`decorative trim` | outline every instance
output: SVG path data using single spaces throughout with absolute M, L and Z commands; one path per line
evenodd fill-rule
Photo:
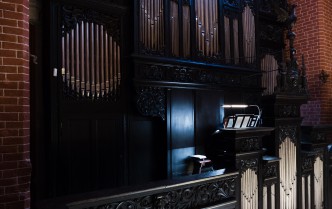
M 107 31 L 118 44 L 120 41 L 120 33 L 121 25 L 120 18 L 106 14 L 100 13 L 90 9 L 84 9 L 75 7 L 73 6 L 65 5 L 61 7 L 62 19 L 62 33 L 63 35 L 69 32 L 76 27 L 76 24 L 82 21 L 85 22 L 92 22 L 98 24 L 103 25 Z
M 252 159 L 250 159 L 242 160 L 240 162 L 240 169 L 241 173 L 245 172 L 247 169 L 251 169 L 257 173 L 258 169 L 258 159 L 256 158 Z
M 234 8 L 239 9 L 241 4 L 240 1 L 241 0 L 224 0 L 224 7 Z
M 170 208 L 200 208 L 204 206 L 208 206 L 222 202 L 230 198 L 235 198 L 236 178 L 238 177 L 234 177 L 211 182 L 179 189 L 177 187 L 173 190 L 166 192 L 158 192 L 153 194 L 147 195 L 143 195 L 136 198 L 130 198 L 130 193 L 128 197 L 124 196 L 121 201 L 111 202 L 105 204 L 104 200 L 102 204 L 95 203 L 94 206 L 88 208 L 95 209 L 117 209 L 140 208 L 147 208 L 145 209 L 159 208 L 163 209 Z M 141 192 L 144 194 L 144 191 Z
M 320 131 L 320 130 L 316 130 L 311 133 L 311 137 L 309 138 L 311 138 L 313 143 L 325 142 L 327 141 L 326 134 L 326 133 Z
M 297 126 L 280 126 L 279 129 L 279 144 L 280 144 L 287 138 L 285 137 L 289 137 L 291 141 L 292 142 L 296 145 L 297 138 L 296 136 L 297 130 Z
M 135 69 L 137 69 L 135 78 L 139 80 L 152 81 L 178 82 L 186 83 L 204 84 L 239 87 L 249 88 L 253 88 L 258 87 L 258 79 L 261 74 L 258 73 L 253 76 L 240 74 L 228 73 L 224 72 L 220 70 L 209 70 L 196 68 L 192 68 L 185 66 L 154 65 L 142 64 L 137 64 Z
M 264 168 L 263 175 L 264 179 L 275 177 L 277 177 L 278 169 L 279 165 L 278 161 L 277 163 L 269 163 L 264 166 Z
M 239 139 L 240 141 L 240 152 L 243 152 L 256 151 L 260 149 L 258 137 L 252 137 L 250 138 L 243 138 Z
M 304 153 L 303 155 L 302 153 L 302 166 L 301 164 L 302 173 L 307 173 L 312 171 L 313 169 L 314 161 L 312 156 L 308 153 Z
M 300 116 L 300 112 L 299 109 L 300 109 L 298 105 L 279 105 L 278 107 L 279 117 L 298 117 Z
M 166 93 L 164 88 L 156 87 L 138 87 L 137 89 L 136 87 L 137 96 L 137 100 L 136 102 L 138 110 L 142 115 L 147 116 L 157 116 L 162 118 L 162 120 L 165 120 L 166 116 Z
M 140 40 L 138 45 L 140 54 L 152 56 L 164 56 L 165 54 L 165 47 L 163 47 L 158 51 L 151 49 L 147 47 L 146 47 Z

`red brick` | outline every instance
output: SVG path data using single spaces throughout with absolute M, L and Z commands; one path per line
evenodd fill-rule
M 19 136 L 19 131 L 15 129 L 2 129 L 4 130 L 0 130 L 0 135 L 4 137 L 12 137 Z
M 17 168 L 13 169 L 7 169 L 3 171 L 3 178 L 14 178 L 15 176 L 15 179 L 18 175 L 17 170 Z
M 25 76 L 21 74 L 7 74 L 7 79 L 10 81 L 20 81 L 24 80 Z
M 0 57 L 16 57 L 17 56 L 17 52 L 13 50 L 1 50 L 0 48 Z
M 4 58 L 3 63 L 3 65 L 13 65 L 17 66 L 18 65 L 22 65 L 24 64 L 24 60 L 23 59 L 13 58 Z
M 0 21 L 2 26 L 3 26 L 18 27 L 18 23 L 17 20 L 9 19 L 1 18 Z
M 19 117 L 18 113 L 8 113 L 4 112 L 6 113 L 0 113 L 0 120 L 3 121 L 17 121 L 18 119 L 18 115 Z
M 17 168 L 17 163 L 15 162 L 0 162 L 0 170 L 4 170 L 15 169 Z
M 25 205 L 25 201 L 21 200 L 19 201 L 17 201 L 9 203 L 6 204 L 6 209 L 21 209 L 26 208 Z
M 0 153 L 4 154 L 5 153 L 17 153 L 18 149 L 17 146 L 13 146 L 12 144 L 12 146 L 8 146 L 0 145 Z
M 2 201 L 2 202 L 7 203 L 6 205 L 6 209 L 8 209 L 8 204 L 13 202 L 15 203 L 19 201 L 20 199 L 20 195 L 18 194 L 8 194 L 10 195 L 5 195 L 1 197 Z M 19 208 L 14 208 L 17 209 Z
M 16 10 L 15 6 L 16 5 L 11 3 L 13 2 L 4 3 L 6 2 L 1 1 L 0 4 L 0 8 L 3 10 L 15 11 Z
M 0 97 L 0 104 L 5 105 L 9 105 L 7 104 L 11 105 L 15 105 L 18 104 L 18 99 L 16 98 L 2 97 Z
M 1 66 L 0 71 L 3 73 L 17 73 L 17 66 Z M 0 82 L 2 82 L 1 80 Z
M 7 137 L 3 139 L 3 145 L 20 145 L 28 143 L 29 142 L 28 138 L 27 140 L 23 137 Z
M 6 124 L 6 128 L 23 128 L 24 124 L 25 123 L 21 121 L 17 122 L 11 122 L 7 121 Z
M 19 20 L 23 20 L 24 16 L 22 13 L 20 13 L 13 11 L 4 11 L 3 13 L 3 17 L 5 18 Z
M 14 82 L 0 81 L 0 90 L 1 88 L 4 89 L 18 89 L 19 84 L 17 83 L 19 82 Z
M 3 156 L 3 160 L 5 161 L 9 161 L 7 162 L 12 161 L 18 162 L 16 161 L 22 160 L 22 154 L 20 153 L 4 153 Z

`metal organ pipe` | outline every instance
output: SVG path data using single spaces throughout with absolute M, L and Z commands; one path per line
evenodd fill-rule
M 64 85 L 65 85 L 74 92 L 76 96 L 96 99 L 104 97 L 106 95 L 114 94 L 113 89 L 117 92 L 119 91 L 121 76 L 121 58 L 120 56 L 121 52 L 120 47 L 117 43 L 107 31 L 103 25 L 81 21 L 75 24 L 76 27 L 65 33 L 61 40 L 62 50 L 61 59 L 62 67 L 61 72 Z
M 161 50 L 164 45 L 164 28 L 163 5 L 163 0 L 140 0 L 140 42 L 147 48 L 152 50 L 157 51 Z
M 253 63 L 255 59 L 255 33 L 255 19 L 253 14 L 251 11 L 250 7 L 247 5 L 244 10 L 242 15 L 243 29 L 243 49 L 245 58 L 245 62 L 249 63 Z
M 297 207 L 297 193 L 296 189 L 297 185 L 297 179 L 296 174 L 297 176 L 296 163 L 296 147 L 289 137 L 286 137 L 286 138 L 281 144 L 279 148 L 279 157 L 281 158 L 280 163 L 280 208 L 283 209 L 296 209 Z
M 218 34 L 217 25 L 218 27 L 218 14 L 217 16 L 218 0 L 195 0 L 196 16 L 196 41 L 198 50 L 205 56 L 213 56 L 217 54 L 219 50 L 217 42 Z
M 319 156 L 317 157 L 316 157 L 314 165 L 314 202 L 315 208 L 319 209 L 323 209 L 324 207 L 324 175 L 323 170 L 324 166 L 323 162 Z
M 274 57 L 274 56 L 268 54 L 264 56 L 264 57 L 261 61 L 262 79 L 262 87 L 265 88 L 263 95 L 269 95 L 273 94 L 275 89 L 277 85 L 277 78 L 278 70 L 277 72 L 278 66 L 277 60 Z
M 254 209 L 258 208 L 258 179 L 256 173 L 252 169 L 248 169 L 242 174 L 241 181 L 241 209 Z

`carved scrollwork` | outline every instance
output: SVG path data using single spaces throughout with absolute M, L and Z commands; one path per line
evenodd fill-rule
M 125 200 L 112 203 L 105 204 L 92 208 L 101 209 L 158 209 L 181 208 L 198 208 L 220 202 L 228 198 L 235 197 L 236 177 L 229 178 L 212 182 L 185 188 L 172 190 L 168 192 L 158 193 L 145 196 L 133 199 L 125 199 Z
M 281 38 L 283 33 L 283 29 L 282 27 L 271 24 L 264 24 L 259 33 L 259 36 L 260 40 L 265 41 L 270 41 L 272 42 L 281 44 L 282 43 L 282 39 Z
M 275 163 L 271 164 L 267 164 L 264 168 L 264 173 L 263 175 L 264 179 L 273 177 L 277 177 L 277 173 L 278 169 L 277 169 L 279 165 L 277 164 L 279 163 Z
M 85 9 L 79 8 L 72 6 L 66 5 L 61 7 L 62 11 L 61 9 L 62 17 L 62 33 L 63 35 L 69 32 L 76 27 L 76 24 L 82 21 L 85 22 L 92 22 L 96 24 L 103 25 L 107 31 L 112 37 L 115 41 L 119 43 L 120 39 L 120 29 L 121 27 L 120 18 L 107 14 L 100 13 L 90 9 Z
M 136 89 L 137 93 L 137 106 L 140 113 L 145 116 L 156 116 L 160 117 L 164 120 L 165 120 L 166 110 L 166 106 L 165 108 L 166 102 L 166 94 L 165 89 L 158 87 L 140 87 Z
M 165 53 L 165 48 L 164 46 L 160 48 L 162 49 L 158 50 L 154 50 L 145 46 L 142 42 L 139 42 L 139 49 L 140 53 L 146 55 L 159 56 L 163 56 Z
M 257 173 L 258 169 L 258 160 L 256 157 L 255 159 L 251 159 L 241 160 L 240 163 L 240 167 L 241 173 L 248 169 L 251 169 Z
M 307 172 L 311 172 L 309 171 L 313 170 L 314 161 L 313 163 L 313 157 L 307 154 L 303 154 L 305 155 L 302 155 L 302 163 L 301 168 L 303 173 Z
M 289 137 L 292 142 L 296 145 L 297 137 L 296 138 L 297 131 L 297 127 L 295 126 L 280 126 L 279 129 L 279 141 L 280 145 L 286 138 L 287 137 Z
M 300 109 L 298 105 L 281 105 L 278 107 L 279 111 L 279 116 L 282 117 L 298 117 L 300 116 L 300 112 L 299 109 Z
M 255 151 L 260 149 L 258 137 L 253 137 L 249 138 L 244 138 L 239 140 L 241 140 L 240 143 L 240 151 L 242 152 Z
M 173 68 L 170 70 L 174 71 L 171 73 L 171 80 L 178 82 L 193 82 L 194 78 L 193 77 L 194 75 L 193 70 L 185 68 Z
M 239 8 L 240 6 L 241 5 L 239 0 L 224 0 L 224 6 L 229 7 L 235 8 Z
M 326 142 L 327 138 L 326 140 L 326 133 L 325 133 L 318 131 L 314 131 L 311 133 L 311 137 L 312 141 L 317 143 L 318 142 Z
M 194 68 L 182 66 L 172 66 L 156 65 L 138 64 L 136 68 L 137 70 L 136 74 L 136 78 L 140 80 L 151 81 L 158 81 L 177 82 L 192 83 L 199 84 L 220 85 L 225 86 L 248 87 L 257 87 L 258 83 L 255 81 L 259 78 L 251 75 L 246 76 L 235 74 L 227 73 L 220 71 L 202 69 L 198 68 Z

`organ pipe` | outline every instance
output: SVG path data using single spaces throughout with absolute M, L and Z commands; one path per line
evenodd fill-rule
M 196 41 L 198 50 L 202 55 L 207 56 L 213 56 L 217 54 L 219 50 L 218 43 L 218 15 L 217 11 L 218 5 L 218 0 L 196 0 L 195 3 L 196 26 Z
M 120 56 L 121 52 L 120 47 L 116 41 L 109 34 L 103 25 L 82 21 L 77 23 L 73 29 L 72 29 L 62 37 L 62 50 L 61 54 L 62 62 L 62 76 L 64 84 L 78 95 L 81 97 L 92 98 L 96 99 L 117 94 L 119 92 L 121 77 L 121 73 Z
M 178 3 L 173 1 L 170 1 L 171 13 L 170 18 L 171 18 L 170 22 L 171 28 L 171 36 L 172 50 L 172 54 L 175 56 L 179 56 L 179 24 L 178 19 L 179 21 L 178 14 Z
M 250 64 L 254 63 L 256 54 L 255 39 L 255 19 L 253 14 L 249 6 L 247 5 L 244 9 L 243 13 L 242 14 L 243 34 L 243 48 L 245 60 L 245 62 Z
M 314 165 L 314 200 L 315 208 L 318 209 L 323 209 L 324 207 L 324 172 L 323 174 L 324 165 L 322 160 L 320 157 L 316 157 Z
M 190 20 L 190 7 L 188 5 L 184 5 L 183 8 L 183 56 L 185 57 L 189 57 L 190 55 Z
M 263 59 L 261 61 L 262 81 L 262 87 L 265 88 L 263 95 L 269 95 L 273 94 L 275 89 L 277 86 L 277 78 L 278 70 L 277 72 L 278 66 L 278 64 L 276 59 L 271 55 L 265 55 Z
M 289 137 L 286 138 L 281 144 L 279 148 L 279 157 L 281 158 L 280 163 L 280 209 L 297 209 L 297 173 L 296 166 L 297 168 L 296 155 L 296 147 Z
M 248 169 L 242 174 L 241 181 L 241 209 L 251 209 L 258 208 L 258 178 L 256 173 L 252 169 Z
M 163 0 L 140 0 L 140 42 L 147 48 L 156 51 L 160 51 L 164 46 L 164 15 Z M 171 4 L 171 10 L 174 11 L 174 1 Z M 178 22 L 174 23 L 171 23 L 171 27 L 177 27 L 173 24 L 178 24 Z

